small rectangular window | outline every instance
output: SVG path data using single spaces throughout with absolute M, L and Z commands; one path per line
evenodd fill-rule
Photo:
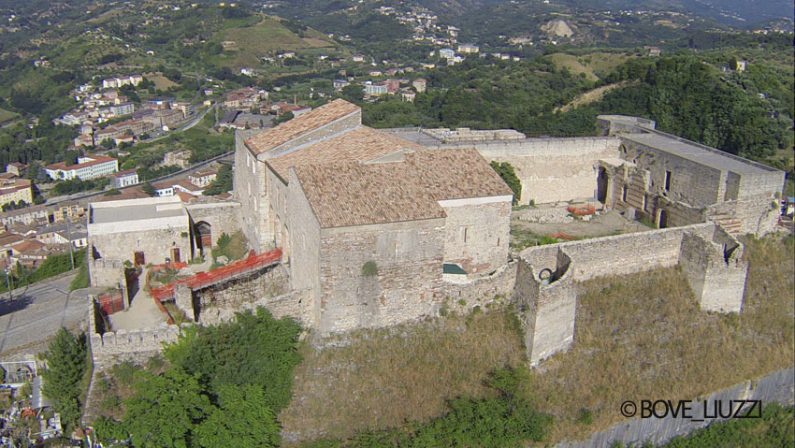
M 627 195 L 628 189 L 626 185 L 623 185 L 622 190 L 622 201 L 625 202 L 627 201 Z
M 671 179 L 671 175 L 672 175 L 671 171 L 667 171 L 665 172 L 664 191 L 666 192 L 670 191 Z

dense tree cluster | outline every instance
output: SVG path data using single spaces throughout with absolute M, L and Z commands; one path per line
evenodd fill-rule
M 101 441 L 129 440 L 134 447 L 161 447 L 168 446 L 208 448 L 233 444 L 242 447 L 274 447 L 280 445 L 279 426 L 276 420 L 276 414 L 290 402 L 293 370 L 301 360 L 297 350 L 300 326 L 290 319 L 274 319 L 267 310 L 261 308 L 254 312 L 239 313 L 235 321 L 215 326 L 187 328 L 177 342 L 167 347 L 164 354 L 169 364 L 160 372 L 137 370 L 133 376 L 133 395 L 123 402 L 124 416 L 120 421 L 102 417 L 94 426 Z

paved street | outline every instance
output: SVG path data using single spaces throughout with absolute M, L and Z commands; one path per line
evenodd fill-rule
M 15 290 L 9 298 L 9 293 L 0 295 L 0 355 L 4 356 L 17 352 L 36 352 L 46 349 L 45 341 L 55 334 L 60 327 L 64 326 L 71 329 L 79 328 L 85 321 L 87 310 L 85 297 L 89 294 L 86 289 L 69 294 L 69 284 L 74 277 L 73 274 Z

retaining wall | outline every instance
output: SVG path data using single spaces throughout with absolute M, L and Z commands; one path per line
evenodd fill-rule
M 610 447 L 617 442 L 627 445 L 640 445 L 646 443 L 658 446 L 667 442 L 677 436 L 683 436 L 712 423 L 725 420 L 724 418 L 706 419 L 702 422 L 668 416 L 663 418 L 632 419 L 614 426 L 606 430 L 592 435 L 589 439 L 575 442 L 564 442 L 555 446 L 559 448 L 595 448 Z M 706 398 L 694 398 L 691 415 L 696 419 L 704 418 L 704 400 L 711 415 L 721 402 L 727 410 L 729 400 L 761 400 L 764 405 L 775 402 L 790 406 L 795 405 L 795 369 L 787 369 L 774 372 L 757 380 L 747 381 L 711 394 Z

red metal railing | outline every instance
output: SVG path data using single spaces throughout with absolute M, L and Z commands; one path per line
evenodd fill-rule
M 170 300 L 174 298 L 174 292 L 177 285 L 184 285 L 193 290 L 202 289 L 241 274 L 257 270 L 280 262 L 282 254 L 280 247 L 268 252 L 256 254 L 252 250 L 247 257 L 211 271 L 203 272 L 198 273 L 190 277 L 176 280 L 166 285 L 156 288 L 152 288 L 150 292 L 153 297 L 158 301 Z

